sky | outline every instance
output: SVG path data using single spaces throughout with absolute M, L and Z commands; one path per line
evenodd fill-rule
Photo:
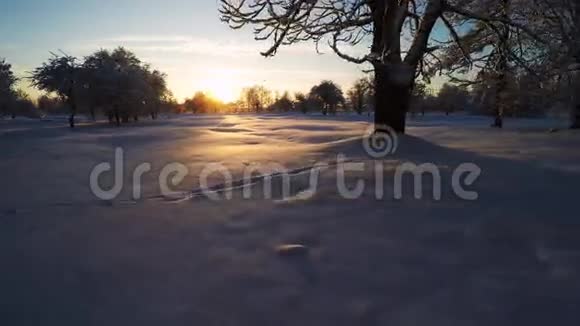
M 81 58 L 101 48 L 108 49 L 123 46 L 137 54 L 139 58 L 167 74 L 169 87 L 178 100 L 193 96 L 196 91 L 210 91 L 225 100 L 234 100 L 244 87 L 261 84 L 275 91 L 307 91 L 319 81 L 329 79 L 335 81 L 345 90 L 353 84 L 356 79 L 364 76 L 365 67 L 346 62 L 334 55 L 331 49 L 322 49 L 323 54 L 318 54 L 312 43 L 303 43 L 284 48 L 273 58 L 263 58 L 259 52 L 268 48 L 269 43 L 254 41 L 251 28 L 243 30 L 232 30 L 219 20 L 217 0 L 42 0 L 1 0 L 0 23 L 0 56 L 12 64 L 16 75 L 26 77 L 31 70 L 40 65 L 50 57 L 50 52 L 62 51 Z M 22 81 L 20 85 L 34 97 L 39 95 Z

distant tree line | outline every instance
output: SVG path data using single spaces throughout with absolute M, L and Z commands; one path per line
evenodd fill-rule
M 71 127 L 75 126 L 75 116 L 82 114 L 96 120 L 98 116 L 107 117 L 111 123 L 119 125 L 147 116 L 156 119 L 160 112 L 223 113 L 245 113 L 292 112 L 332 114 L 342 111 L 351 111 L 360 114 L 375 112 L 375 78 L 371 76 L 357 79 L 346 93 L 333 81 L 324 81 L 314 86 L 306 93 L 275 93 L 260 84 L 243 90 L 238 101 L 231 103 L 224 103 L 203 92 L 199 92 L 179 105 L 168 90 L 165 75 L 142 62 L 131 52 L 123 48 L 117 48 L 112 51 L 100 50 L 80 60 L 65 54 L 55 54 L 45 63 L 34 70 L 29 78 L 34 86 L 46 93 L 34 101 L 24 92 L 16 87 L 18 80 L 9 64 L 4 60 L 0 60 L 0 117 L 38 117 L 44 114 L 68 114 Z M 503 116 L 539 117 L 551 110 L 567 111 L 572 100 L 577 99 L 577 74 L 578 66 L 572 66 L 563 71 L 556 70 L 551 62 L 548 68 L 523 69 L 514 62 L 509 61 L 498 84 L 497 66 L 486 56 L 477 59 L 490 67 L 480 69 L 475 78 L 467 80 L 456 74 L 446 73 L 448 82 L 439 87 L 429 86 L 430 79 L 427 74 L 414 81 L 408 111 L 412 114 L 439 111 L 447 114 L 467 110 L 473 113 L 495 116 L 494 126 L 501 126 Z M 462 71 L 466 62 L 459 49 L 447 48 L 438 69 L 449 72 Z M 481 34 L 466 34 L 464 38 L 481 39 Z M 540 69 L 544 69 L 544 75 L 537 74 Z
M 183 105 L 184 111 L 194 113 L 258 113 L 281 112 L 292 112 L 294 111 L 306 113 L 311 112 L 320 112 L 325 115 L 330 114 L 334 114 L 338 111 L 348 109 L 346 100 L 340 87 L 332 81 L 324 81 L 319 84 L 312 87 L 311 91 L 307 94 L 301 93 L 297 93 L 292 96 L 287 90 L 281 95 L 270 90 L 262 85 L 256 85 L 243 89 L 238 100 L 233 103 L 224 103 L 203 92 L 198 92 L 191 98 L 186 99 Z

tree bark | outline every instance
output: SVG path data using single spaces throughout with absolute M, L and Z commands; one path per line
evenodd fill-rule
M 575 97 L 574 106 L 572 116 L 572 124 L 571 128 L 574 129 L 580 129 L 580 95 L 574 95 Z
M 408 110 L 410 102 L 412 83 L 407 81 L 406 76 L 400 76 L 401 73 L 409 73 L 398 69 L 390 69 L 384 66 L 375 66 L 375 127 L 378 132 L 385 131 L 385 126 L 390 128 L 399 133 L 405 133 L 406 125 L 406 114 Z
M 508 62 L 508 56 L 510 51 L 509 46 L 510 31 L 509 26 L 503 24 L 499 42 L 499 48 L 498 55 L 499 53 L 498 72 L 498 78 L 496 92 L 496 99 L 494 111 L 495 120 L 492 126 L 498 128 L 503 128 L 503 119 L 505 111 L 508 84 L 507 75 L 509 67 Z M 502 0 L 502 15 L 505 20 L 509 20 L 510 0 Z
M 503 128 L 503 121 L 505 109 L 504 108 L 506 104 L 507 80 L 506 69 L 507 71 L 507 61 L 502 56 L 501 61 L 499 65 L 499 72 L 497 84 L 496 89 L 496 97 L 494 105 L 494 122 L 492 127 L 499 128 Z

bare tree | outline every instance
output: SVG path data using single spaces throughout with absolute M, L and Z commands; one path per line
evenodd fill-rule
M 242 92 L 242 100 L 248 109 L 258 113 L 263 111 L 267 107 L 272 104 L 273 101 L 271 91 L 262 86 L 257 85 L 244 89 Z
M 349 100 L 350 104 L 355 112 L 362 116 L 365 106 L 369 93 L 371 86 L 367 78 L 362 78 L 357 80 L 350 90 L 346 93 Z
M 387 125 L 399 132 L 405 132 L 405 118 L 408 108 L 415 77 L 432 65 L 432 58 L 445 44 L 434 44 L 431 35 L 436 23 L 440 20 L 445 21 L 445 14 L 457 15 L 476 20 L 491 22 L 504 21 L 505 17 L 493 17 L 466 9 L 477 2 L 473 0 L 462 1 L 450 0 L 290 0 L 285 1 L 267 0 L 220 0 L 221 6 L 220 11 L 222 20 L 235 30 L 250 24 L 255 25 L 256 40 L 271 40 L 271 46 L 261 54 L 265 56 L 274 56 L 281 46 L 306 41 L 314 41 L 317 45 L 325 41 L 339 57 L 354 63 L 372 65 L 375 75 L 375 122 L 377 126 Z M 348 54 L 342 49 L 345 44 L 349 46 L 366 45 L 370 47 L 370 53 L 359 57 Z M 449 34 L 456 43 L 461 41 L 457 31 L 452 25 L 448 24 Z M 525 25 L 517 22 L 505 21 L 513 27 L 523 31 L 527 30 Z M 402 42 L 403 37 L 411 37 L 411 42 Z
M 376 106 L 375 122 L 379 125 L 387 124 L 401 133 L 405 130 L 405 115 L 415 70 L 427 48 L 428 37 L 442 9 L 442 2 L 438 0 L 426 1 L 426 6 L 413 6 L 414 1 L 375 0 L 377 1 L 307 0 L 276 1 L 272 0 L 220 0 L 222 5 L 220 11 L 223 20 L 236 29 L 249 24 L 258 25 L 255 31 L 257 40 L 271 40 L 273 45 L 262 54 L 266 56 L 274 55 L 281 46 L 309 40 L 313 40 L 317 43 L 327 40 L 334 51 L 342 58 L 355 63 L 369 63 L 373 65 L 376 78 Z M 406 19 L 412 16 L 408 9 L 414 10 L 414 15 L 422 15 L 423 19 L 407 57 L 403 60 L 401 56 L 401 32 Z M 362 57 L 354 57 L 343 52 L 339 47 L 345 43 L 357 45 L 370 40 L 372 44 L 370 53 Z
M 439 68 L 445 70 L 450 79 L 464 86 L 485 83 L 487 84 L 487 92 L 492 94 L 484 94 L 492 108 L 494 119 L 492 126 L 499 128 L 503 127 L 503 116 L 510 108 L 509 97 L 509 86 L 518 74 L 524 73 L 533 74 L 539 79 L 542 74 L 535 69 L 541 67 L 540 63 L 543 59 L 544 43 L 541 37 L 529 28 L 529 24 L 533 19 L 528 1 L 516 0 L 471 0 L 474 15 L 482 17 L 488 17 L 474 22 L 471 16 L 457 15 L 452 15 L 443 22 L 454 30 L 461 26 L 466 26 L 470 29 L 461 35 L 456 35 L 459 41 L 445 49 Z M 467 81 L 457 76 L 456 72 L 464 73 L 469 70 L 477 70 L 476 79 Z M 524 22 L 527 30 L 522 30 Z
M 507 94 L 510 80 L 522 81 L 523 77 L 529 85 L 532 78 L 538 93 L 545 93 L 547 89 L 558 94 L 575 93 L 573 89 L 579 87 L 578 72 L 580 65 L 580 5 L 579 1 L 558 0 L 468 0 L 474 2 L 481 2 L 487 10 L 474 10 L 463 16 L 463 22 L 471 23 L 470 17 L 476 16 L 480 20 L 475 24 L 471 24 L 472 30 L 461 37 L 462 43 L 469 45 L 464 48 L 470 54 L 479 53 L 469 64 L 481 70 L 479 82 L 488 82 L 491 76 L 496 81 L 491 88 L 495 93 L 494 105 L 496 116 L 506 111 L 511 94 Z M 567 96 L 573 108 L 573 127 L 580 127 L 580 99 L 576 96 Z M 562 96 L 552 96 L 553 103 L 562 100 Z M 478 61 L 486 63 L 484 67 L 477 67 Z M 496 118 L 496 125 L 501 126 L 501 119 Z M 462 52 L 455 46 L 455 54 Z M 462 64 L 461 60 L 455 60 L 455 64 Z
M 532 26 L 539 33 L 547 40 L 546 45 L 549 50 L 548 52 L 549 58 L 553 63 L 554 67 L 559 79 L 567 79 L 570 87 L 572 91 L 572 128 L 580 128 L 580 96 L 577 95 L 577 90 L 580 86 L 580 2 L 572 0 L 533 0 L 538 9 L 535 14 L 542 19 L 537 19 Z

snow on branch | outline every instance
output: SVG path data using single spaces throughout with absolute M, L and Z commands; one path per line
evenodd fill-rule
M 359 44 L 370 31 L 366 26 L 370 25 L 372 21 L 366 0 L 347 1 L 337 0 L 255 0 L 251 1 L 243 0 L 220 0 L 220 9 L 221 19 L 234 29 L 238 29 L 250 24 L 255 26 L 254 31 L 256 41 L 272 40 L 272 45 L 261 55 L 268 56 L 275 55 L 281 46 L 306 41 L 320 42 L 323 38 L 337 34 L 349 39 L 350 43 Z

